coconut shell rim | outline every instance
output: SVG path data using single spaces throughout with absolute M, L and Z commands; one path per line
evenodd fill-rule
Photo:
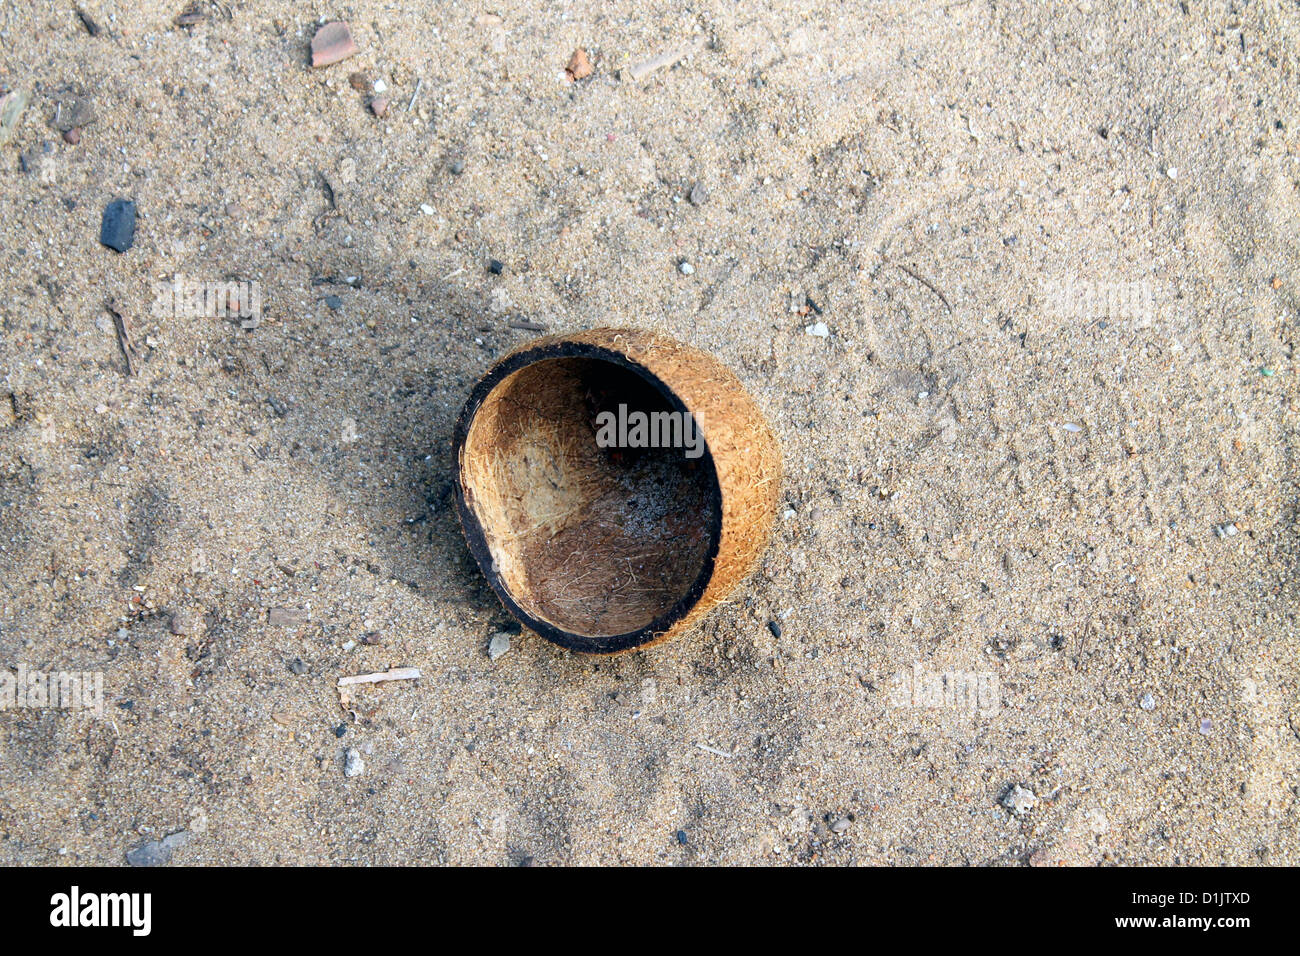
M 503 357 L 476 382 L 458 417 L 453 434 L 454 494 L 458 516 L 469 550 L 498 599 L 521 624 L 553 643 L 577 652 L 599 655 L 617 654 L 656 644 L 700 603 L 713 577 L 722 541 L 723 523 L 722 485 L 706 434 L 700 433 L 705 445 L 702 458 L 708 465 L 713 508 L 709 531 L 709 545 L 700 572 L 686 592 L 668 611 L 636 630 L 617 635 L 591 636 L 567 631 L 527 612 L 515 600 L 494 563 L 484 530 L 466 495 L 462 456 L 475 415 L 496 386 L 517 370 L 541 361 L 568 358 L 586 358 L 607 361 L 631 371 L 652 384 L 677 412 L 690 412 L 679 395 L 653 371 L 615 349 L 558 336 L 551 340 L 522 348 Z

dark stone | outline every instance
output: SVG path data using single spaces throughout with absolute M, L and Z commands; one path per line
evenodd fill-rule
M 136 206 L 134 201 L 119 199 L 111 202 L 106 206 L 102 219 L 100 240 L 102 244 L 120 253 L 127 251 L 133 245 L 136 220 Z
M 491 259 L 488 264 L 488 268 L 491 273 L 495 275 L 500 275 L 504 270 L 504 264 L 500 261 L 495 259 Z
M 767 626 L 774 638 L 780 638 L 782 634 L 782 629 L 779 623 L 775 620 L 770 620 Z

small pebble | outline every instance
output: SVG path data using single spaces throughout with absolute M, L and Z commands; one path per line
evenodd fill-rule
M 180 831 L 169 835 L 160 840 L 146 843 L 126 852 L 126 861 L 130 866 L 148 867 L 164 865 L 170 861 L 173 851 L 187 843 L 191 835 L 188 831 Z
M 488 655 L 491 660 L 496 660 L 509 651 L 511 644 L 510 635 L 503 632 L 499 632 L 492 637 L 489 643 L 487 651 Z
M 1078 433 L 1083 429 L 1077 424 L 1071 423 L 1067 423 L 1062 426 L 1065 431 L 1072 433 Z
M 830 826 L 831 833 L 842 834 L 849 829 L 851 822 L 847 817 L 841 817 L 833 822 Z
M 347 24 L 335 21 L 321 26 L 316 32 L 311 43 L 312 66 L 318 68 L 334 64 L 357 53 L 358 49 Z
M 60 103 L 57 109 L 56 118 L 51 124 L 56 130 L 65 133 L 75 129 L 80 129 L 96 121 L 96 117 L 90 99 L 82 97 L 66 102 Z
M 23 90 L 14 89 L 0 93 L 0 144 L 6 143 L 11 137 L 18 125 L 22 115 L 29 101 L 29 95 Z
M 1203 718 L 1200 722 L 1200 733 L 1203 735 L 1209 735 L 1212 731 L 1212 721 L 1208 718 Z
M 124 253 L 133 245 L 136 221 L 136 204 L 131 200 L 117 199 L 109 203 L 105 208 L 102 219 L 100 240 L 102 244 L 120 253 Z
M 780 638 L 782 634 L 782 629 L 779 623 L 775 620 L 769 620 L 767 625 L 768 629 L 774 638 Z
M 1154 710 L 1156 706 L 1156 701 L 1153 695 L 1148 692 L 1143 695 L 1140 701 L 1140 706 L 1143 710 L 1150 711 Z
M 593 67 L 585 49 L 578 47 L 572 54 L 566 67 L 566 72 L 573 81 L 584 79 L 592 74 Z
M 1037 802 L 1037 798 L 1033 791 L 1017 784 L 1011 787 L 1003 796 L 1001 802 L 1002 806 L 1018 816 L 1023 816 L 1032 810 Z
M 345 755 L 343 771 L 345 777 L 350 778 L 361 775 L 365 769 L 365 764 L 360 754 L 356 748 L 348 748 Z
M 378 117 L 384 116 L 390 103 L 389 97 L 374 97 L 369 104 L 372 114 Z
M 62 133 L 62 139 L 70 145 L 75 145 L 79 144 L 81 137 L 81 130 L 75 127 Z
M 332 310 L 336 311 L 342 308 L 343 304 L 343 300 L 339 296 L 331 294 L 324 297 L 325 304 Z
M 494 259 L 490 259 L 488 263 L 488 271 L 495 275 L 499 275 L 503 273 L 505 266 L 501 261 Z
M 459 176 L 464 172 L 465 166 L 464 160 L 460 159 L 456 159 L 450 163 L 449 169 L 452 174 Z
M 678 830 L 675 835 L 677 843 L 684 846 L 688 844 L 688 834 L 683 830 Z
M 689 195 L 689 202 L 696 207 L 701 206 L 708 201 L 709 195 L 707 188 L 701 183 L 696 183 L 691 189 Z
M 336 738 L 341 738 L 346 735 L 348 729 L 346 723 L 340 723 L 333 731 Z
M 689 276 L 695 274 L 695 269 L 693 265 L 686 261 L 682 261 L 677 268 L 682 275 Z
M 296 675 L 300 676 L 306 673 L 308 669 L 308 665 L 300 658 L 296 658 L 289 663 L 289 669 Z
M 817 322 L 805 327 L 805 333 L 808 335 L 825 338 L 829 336 L 829 327 L 823 322 Z

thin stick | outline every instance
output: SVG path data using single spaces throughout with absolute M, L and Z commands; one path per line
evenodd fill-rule
M 702 750 L 716 755 L 728 758 L 732 757 L 732 754 L 726 752 L 701 743 L 697 743 L 697 747 Z
M 415 102 L 422 88 L 422 78 L 417 78 L 417 83 L 411 98 L 408 103 L 406 110 L 409 114 L 412 110 Z
M 705 42 L 699 38 L 689 43 L 662 52 L 651 58 L 627 68 L 628 74 L 634 82 L 639 82 L 654 71 L 671 67 L 681 60 L 703 48 Z
M 900 264 L 898 268 L 905 273 L 922 284 L 936 295 L 950 313 L 954 310 L 945 295 L 933 284 L 915 271 L 908 267 Z
M 125 318 L 117 309 L 114 302 L 106 303 L 106 308 L 113 317 L 118 342 L 126 362 L 126 370 L 128 377 L 133 376 L 135 372 L 131 351 L 130 341 Z
M 339 687 L 351 685 L 376 683 L 387 681 L 409 679 L 417 679 L 421 677 L 420 669 L 413 667 L 394 668 L 387 671 L 359 675 L 340 677 L 337 682 Z

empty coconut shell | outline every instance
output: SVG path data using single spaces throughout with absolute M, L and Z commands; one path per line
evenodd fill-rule
M 781 458 L 771 427 L 734 374 L 712 356 L 663 336 L 635 330 L 602 328 L 572 335 L 540 338 L 504 357 L 477 383 L 460 416 L 454 437 L 456 506 L 472 554 L 507 609 L 526 627 L 569 649 L 606 655 L 655 645 L 690 630 L 748 574 L 766 547 L 780 490 Z

